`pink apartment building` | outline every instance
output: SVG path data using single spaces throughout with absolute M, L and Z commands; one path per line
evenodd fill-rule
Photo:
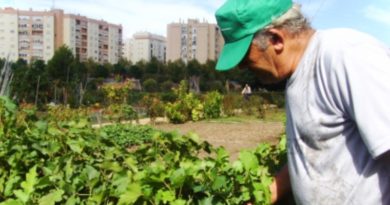
M 103 20 L 97 20 L 78 15 L 70 14 L 65 14 L 63 10 L 57 9 L 53 9 L 49 11 L 18 10 L 11 8 L 0 8 L 0 58 L 8 58 L 13 61 L 15 61 L 20 58 L 27 60 L 29 62 L 36 59 L 39 59 L 47 61 L 51 59 L 56 49 L 63 45 L 67 45 L 73 52 L 76 57 L 83 61 L 90 59 L 100 63 L 116 63 L 121 56 L 122 38 L 122 26 L 109 23 Z
M 181 59 L 185 62 L 195 59 L 199 61 L 200 63 L 204 63 L 208 60 L 216 60 L 219 55 L 224 43 L 222 36 L 216 24 L 210 24 L 205 21 L 201 22 L 195 19 L 188 19 L 187 22 L 172 23 L 167 25 L 167 61 L 173 61 Z

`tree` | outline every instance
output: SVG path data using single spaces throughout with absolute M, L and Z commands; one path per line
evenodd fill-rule
M 160 64 L 159 66 L 160 62 L 156 59 L 158 58 L 152 57 L 150 61 L 146 63 L 145 69 L 145 73 L 148 74 L 152 75 L 157 74 L 159 73 L 160 69 Z
M 201 72 L 202 72 L 200 63 L 195 59 L 190 61 L 189 61 L 187 65 L 187 72 L 189 76 L 189 82 L 190 90 L 192 90 L 198 93 L 200 92 L 199 82 L 200 84 L 200 76 Z
M 13 77 L 10 85 L 11 87 L 11 94 L 16 100 L 20 102 L 22 101 L 26 101 L 26 94 L 30 92 L 30 85 L 27 83 L 26 78 L 26 73 L 28 70 L 28 66 L 27 61 L 20 59 L 19 58 L 17 62 L 12 64 Z
M 91 58 L 90 58 L 85 62 L 83 62 L 80 70 L 78 71 L 83 71 L 83 73 L 80 73 L 79 92 L 79 99 L 78 104 L 81 106 L 84 100 L 84 96 L 87 94 L 88 97 L 88 92 L 92 93 L 92 92 L 96 91 L 98 86 L 94 77 L 93 78 L 93 73 L 97 70 L 98 64 Z
M 39 103 L 47 103 L 49 97 L 48 94 L 49 89 L 50 89 L 49 85 L 48 76 L 46 70 L 46 65 L 44 61 L 42 60 L 36 60 L 30 64 L 30 68 L 28 70 L 26 74 L 26 82 L 29 82 L 30 86 L 30 89 L 34 89 L 34 92 L 29 92 L 29 97 L 28 102 L 32 102 L 36 105 Z
M 170 77 L 171 75 L 171 80 L 175 83 L 180 83 L 180 81 L 184 80 L 186 77 L 185 63 L 181 60 L 177 60 L 173 62 L 169 61 L 167 66 L 167 70 L 169 74 Z
M 157 92 L 159 88 L 157 81 L 151 78 L 147 79 L 142 83 L 142 85 L 143 87 L 146 92 Z
M 114 64 L 113 67 L 113 73 L 114 75 L 118 75 L 124 78 L 126 77 L 129 71 L 131 66 L 131 62 L 123 58 L 120 58 L 118 62 L 119 63 Z
M 133 65 L 130 68 L 129 73 L 128 73 L 131 78 L 141 79 L 143 76 L 143 72 L 141 67 L 137 64 Z
M 70 83 L 74 73 L 74 70 L 72 66 L 74 61 L 74 56 L 71 50 L 67 46 L 63 45 L 55 51 L 54 55 L 51 60 L 49 60 L 47 67 L 49 79 L 54 83 L 54 92 L 55 94 L 54 99 L 57 100 L 57 93 L 58 88 L 61 88 L 63 95 L 63 100 L 64 104 L 68 104 L 68 98 Z
M 96 69 L 93 73 L 92 76 L 95 78 L 108 78 L 110 76 L 111 66 L 112 65 L 106 64 L 102 65 L 97 65 Z

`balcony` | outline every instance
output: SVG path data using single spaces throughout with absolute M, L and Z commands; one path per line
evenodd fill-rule
M 32 35 L 43 36 L 43 30 L 33 30 L 32 33 Z
M 32 24 L 32 28 L 33 32 L 34 30 L 39 31 L 43 30 L 43 24 Z

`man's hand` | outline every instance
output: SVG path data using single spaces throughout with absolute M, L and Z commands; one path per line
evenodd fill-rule
M 275 177 L 269 188 L 270 188 L 271 195 L 271 199 L 270 203 L 272 204 L 276 204 L 275 203 L 289 192 L 291 191 L 291 187 L 288 169 L 288 167 L 286 164 Z M 253 203 L 251 202 L 249 202 L 244 205 L 253 205 Z
M 286 164 L 276 176 L 275 176 L 273 181 L 271 185 L 270 184 L 271 198 L 271 203 L 273 204 L 283 197 L 288 193 L 291 191 L 291 187 L 289 175 L 288 167 Z

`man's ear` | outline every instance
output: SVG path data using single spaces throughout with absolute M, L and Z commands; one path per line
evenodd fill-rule
M 284 47 L 285 39 L 285 35 L 282 31 L 278 29 L 272 28 L 273 29 L 269 29 L 268 32 L 269 33 L 271 37 L 270 39 L 270 43 L 273 47 L 275 49 L 276 53 L 279 53 L 283 51 Z

